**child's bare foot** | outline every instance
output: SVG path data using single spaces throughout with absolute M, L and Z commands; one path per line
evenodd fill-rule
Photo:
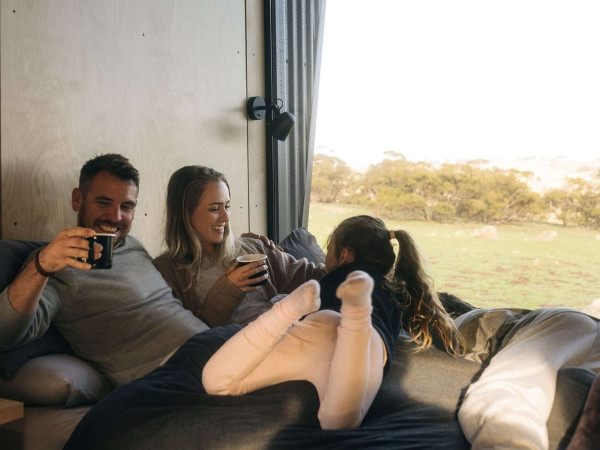
M 373 288 L 374 281 L 366 272 L 360 271 L 354 271 L 349 274 L 346 279 L 338 288 L 336 294 L 342 301 L 342 304 L 351 306 L 360 307 L 371 305 L 371 295 Z

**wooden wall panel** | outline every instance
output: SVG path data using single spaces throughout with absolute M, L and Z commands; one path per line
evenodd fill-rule
M 249 181 L 249 228 L 253 230 L 261 230 L 260 233 L 266 234 L 268 229 L 266 209 L 267 188 L 266 177 L 266 120 L 250 120 L 248 124 L 249 158 L 248 164 L 250 176 Z M 264 17 L 263 2 L 259 0 L 247 1 L 246 14 L 247 44 L 247 85 L 248 97 L 259 96 L 265 97 L 265 76 L 264 69 L 265 65 L 264 42 Z
M 249 205 L 248 155 L 263 150 L 249 150 L 246 113 L 246 20 L 244 0 L 107 0 L 99 1 L 57 0 L 39 1 L 1 0 L 1 116 L 2 238 L 52 239 L 59 230 L 74 225 L 76 216 L 70 205 L 70 194 L 78 179 L 78 170 L 87 159 L 96 154 L 118 152 L 128 156 L 141 173 L 140 195 L 132 234 L 141 239 L 154 256 L 160 251 L 165 191 L 169 176 L 175 169 L 188 164 L 203 164 L 225 172 L 232 187 L 232 225 L 237 233 L 250 229 Z M 256 232 L 264 232 L 258 219 Z

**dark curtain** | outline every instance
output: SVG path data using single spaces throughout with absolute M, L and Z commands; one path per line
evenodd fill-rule
M 296 124 L 286 141 L 279 141 L 271 136 L 267 126 L 267 164 L 268 236 L 277 243 L 297 227 L 307 227 L 310 195 L 320 67 L 326 0 L 265 0 L 266 101 L 270 102 L 278 98 L 284 102 L 281 111 L 288 111 L 295 116 Z

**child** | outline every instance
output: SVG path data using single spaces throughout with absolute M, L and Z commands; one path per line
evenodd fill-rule
M 460 349 L 454 324 L 441 305 L 415 243 L 406 231 L 388 231 L 383 221 L 367 216 L 357 216 L 342 221 L 330 236 L 325 263 L 328 274 L 319 282 L 312 280 L 305 283 L 226 342 L 207 363 L 202 374 L 203 385 L 209 394 L 226 395 L 240 395 L 271 385 L 292 380 L 307 380 L 316 387 L 320 400 L 319 421 L 323 429 L 338 429 L 358 427 L 370 407 L 393 355 L 397 337 L 402 333 L 416 342 L 418 351 L 429 347 L 437 334 L 449 354 L 458 354 Z M 391 240 L 398 239 L 399 251 L 396 262 Z

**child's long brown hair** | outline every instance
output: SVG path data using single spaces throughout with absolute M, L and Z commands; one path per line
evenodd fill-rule
M 451 318 L 442 305 L 433 286 L 433 280 L 426 270 L 423 257 L 413 238 L 405 230 L 389 231 L 382 220 L 364 214 L 346 219 L 337 226 L 330 237 L 338 257 L 344 247 L 353 253 L 355 262 L 368 264 L 386 278 L 388 287 L 394 292 L 394 297 L 402 306 L 406 312 L 410 334 L 417 345 L 417 352 L 432 346 L 434 333 L 440 337 L 447 352 L 453 355 L 459 355 L 462 351 L 459 334 Z M 396 238 L 400 246 L 396 259 L 391 239 Z

